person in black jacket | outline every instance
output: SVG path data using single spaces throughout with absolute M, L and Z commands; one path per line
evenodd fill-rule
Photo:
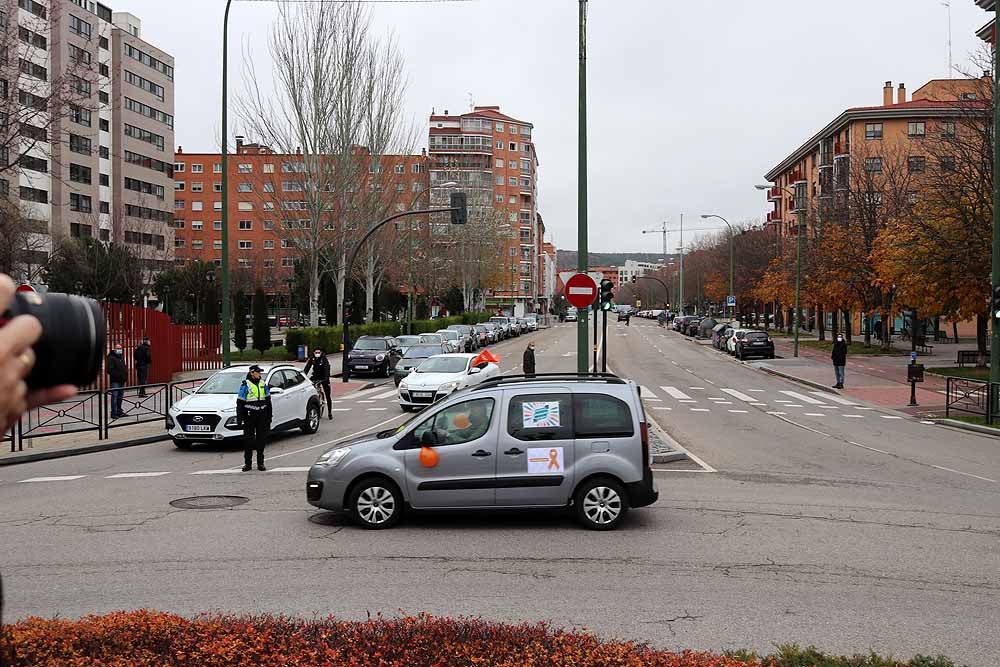
M 111 419 L 121 418 L 125 416 L 122 406 L 124 392 L 123 389 L 127 381 L 127 368 L 124 360 L 123 349 L 121 343 L 116 343 L 112 352 L 107 356 L 106 369 L 111 387 Z
M 137 381 L 140 386 L 137 396 L 144 397 L 146 394 L 144 387 L 147 383 L 148 379 L 148 373 L 152 360 L 150 346 L 150 342 L 148 336 L 144 336 L 141 343 L 135 350 L 133 354 L 133 358 L 137 373 Z
M 303 374 L 308 374 L 312 371 L 310 378 L 313 383 L 321 385 L 326 397 L 329 419 L 332 420 L 332 409 L 331 386 L 330 382 L 331 374 L 331 368 L 329 360 L 321 348 L 317 348 L 314 352 L 312 357 L 306 364 L 303 370 Z
M 536 368 L 534 346 L 534 342 L 529 342 L 523 354 L 523 360 L 522 364 L 523 368 L 523 373 L 528 376 L 532 376 L 536 373 Z
M 832 388 L 843 389 L 844 387 L 846 362 L 847 356 L 847 344 L 844 338 L 843 334 L 838 334 L 836 341 L 833 346 L 831 357 L 835 371 L 836 377 L 836 383 Z

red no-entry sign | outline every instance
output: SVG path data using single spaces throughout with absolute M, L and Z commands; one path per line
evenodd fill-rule
M 566 283 L 566 297 L 570 304 L 581 309 L 588 308 L 595 300 L 597 293 L 597 286 L 593 279 L 587 274 L 579 273 L 572 276 Z

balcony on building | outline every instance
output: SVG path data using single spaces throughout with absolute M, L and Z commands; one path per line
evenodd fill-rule
M 834 147 L 834 156 L 835 158 L 848 155 L 850 151 L 850 144 L 847 142 L 835 142 Z
M 799 169 L 789 173 L 788 178 L 788 183 L 791 184 L 804 180 L 802 173 Z
M 782 189 L 778 186 L 774 186 L 768 190 L 768 195 L 767 197 L 769 201 L 779 201 L 782 197 Z

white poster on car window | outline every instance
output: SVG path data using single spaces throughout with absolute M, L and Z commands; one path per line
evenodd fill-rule
M 523 425 L 524 428 L 557 428 L 560 426 L 560 413 L 558 401 L 547 401 L 543 402 L 527 402 L 523 403 L 522 411 Z
M 564 470 L 564 447 L 547 447 L 545 448 L 528 448 L 527 452 L 528 470 L 528 474 L 561 474 Z

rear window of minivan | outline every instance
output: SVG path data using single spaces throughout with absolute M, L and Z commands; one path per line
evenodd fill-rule
M 573 398 L 574 406 L 574 418 L 576 438 L 615 437 L 630 437 L 634 435 L 634 431 L 631 410 L 625 402 L 613 397 L 596 394 L 575 394 Z

